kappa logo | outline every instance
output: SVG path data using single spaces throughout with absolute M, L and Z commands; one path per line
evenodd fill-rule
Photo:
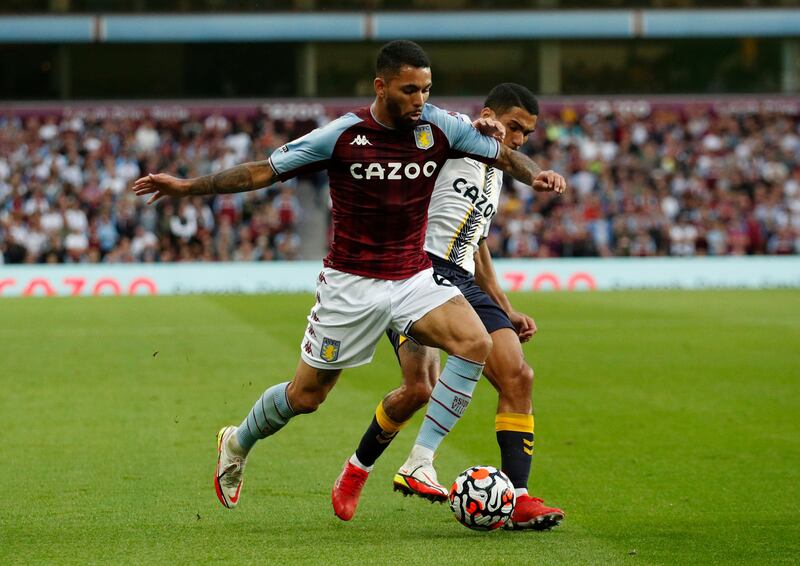
M 356 135 L 355 139 L 349 144 L 352 145 L 356 145 L 361 146 L 372 145 L 367 138 L 366 135 Z
M 424 124 L 426 125 L 417 126 L 414 131 L 416 145 L 419 149 L 426 150 L 434 145 L 434 138 L 432 129 L 429 124 Z
M 324 337 L 322 343 L 320 353 L 320 357 L 325 361 L 330 363 L 336 361 L 338 358 L 341 342 Z

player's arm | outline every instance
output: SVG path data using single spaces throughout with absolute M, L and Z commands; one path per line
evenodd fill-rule
M 566 190 L 566 180 L 555 171 L 543 171 L 535 162 L 525 155 L 509 148 L 498 141 L 501 132 L 493 122 L 477 129 L 469 122 L 441 110 L 429 104 L 426 108 L 425 118 L 433 122 L 444 131 L 455 153 L 454 157 L 468 156 L 499 168 L 516 179 L 531 186 L 538 192 L 553 192 L 562 193 Z M 490 136 L 482 135 L 487 132 Z
M 480 288 L 485 292 L 506 312 L 516 329 L 521 342 L 528 342 L 538 330 L 535 321 L 528 315 L 515 311 L 500 285 L 495 272 L 490 252 L 485 240 L 483 240 L 474 256 L 475 262 L 475 279 Z
M 148 205 L 165 196 L 178 196 L 221 194 L 251 191 L 268 186 L 279 180 L 284 181 L 304 172 L 311 172 L 324 169 L 333 152 L 336 141 L 343 131 L 361 120 L 352 114 L 347 114 L 275 150 L 267 160 L 242 164 L 207 176 L 184 180 L 162 174 L 153 174 L 143 177 L 135 182 L 133 189 L 137 195 L 153 195 L 148 201 Z
M 189 193 L 193 195 L 224 194 L 250 191 L 266 187 L 277 181 L 277 176 L 269 160 L 245 163 L 219 172 L 214 174 L 189 180 Z
M 146 204 L 151 204 L 165 196 L 183 197 L 196 195 L 225 194 L 250 191 L 269 186 L 277 180 L 277 176 L 269 160 L 251 162 L 235 166 L 210 175 L 189 179 L 180 179 L 164 174 L 150 174 L 137 180 L 134 184 L 133 189 L 137 196 L 153 194 Z
M 519 181 L 531 186 L 538 192 L 548 192 L 553 191 L 562 195 L 566 188 L 566 181 L 561 175 L 553 171 L 542 171 L 538 164 L 521 152 L 513 150 L 504 145 L 500 145 L 500 150 L 494 165 Z

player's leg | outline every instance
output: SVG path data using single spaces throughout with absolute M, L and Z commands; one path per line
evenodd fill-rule
M 409 457 L 396 474 L 394 480 L 394 488 L 406 494 L 420 495 L 434 501 L 445 501 L 449 491 L 438 483 L 436 473 L 432 463 L 434 454 L 441 442 L 460 419 L 469 403 L 491 349 L 491 339 L 477 314 L 461 294 L 430 311 L 414 323 L 410 332 L 418 342 L 444 349 L 449 355 L 440 377 L 432 392 L 425 417 Z
M 414 337 L 422 343 L 443 348 L 449 355 L 441 375 L 431 395 L 431 400 L 415 444 L 416 451 L 431 457 L 445 436 L 449 433 L 466 410 L 483 369 L 485 361 L 491 350 L 491 339 L 480 319 L 464 297 L 459 295 L 428 313 L 413 325 L 411 331 Z
M 378 406 L 370 426 L 362 438 L 354 456 L 356 461 L 365 469 L 371 470 L 373 465 L 394 438 L 399 430 L 404 427 L 417 410 L 427 403 L 438 377 L 440 363 L 438 350 L 421 345 L 393 333 L 392 339 L 397 341 L 396 353 L 401 367 L 403 384 L 385 396 Z
M 497 440 L 501 454 L 502 470 L 509 476 L 519 496 L 527 488 L 533 451 L 534 433 L 534 424 L 531 401 L 534 370 L 525 362 L 520 342 L 515 331 L 509 328 L 502 328 L 492 332 L 493 348 L 485 366 L 484 374 L 498 392 L 498 403 L 495 424 Z
M 243 456 L 247 455 L 257 441 L 277 433 L 293 416 L 314 412 L 324 401 L 341 373 L 341 369 L 321 369 L 311 366 L 301 358 L 292 381 L 275 385 L 266 390 L 237 429 L 237 433 L 229 444 L 232 449 Z
M 237 505 L 247 455 L 257 441 L 278 432 L 296 415 L 315 411 L 324 400 L 337 381 L 342 369 L 365 364 L 371 360 L 378 340 L 391 320 L 390 291 L 389 284 L 325 268 L 318 278 L 316 302 L 308 317 L 308 323 L 300 350 L 301 358 L 291 382 L 280 383 L 269 388 L 257 401 L 239 427 L 224 427 L 218 435 L 218 462 L 215 477 L 215 487 L 220 500 L 227 508 Z
M 247 456 L 256 442 L 276 433 L 284 427 L 293 416 L 315 411 L 324 400 L 338 379 L 342 369 L 319 369 L 311 366 L 301 358 L 292 381 L 275 384 L 264 392 L 238 427 L 226 426 L 218 432 L 218 460 L 215 475 L 215 488 L 220 502 L 228 508 L 234 508 L 238 503 Z
M 492 332 L 493 348 L 483 372 L 498 392 L 498 405 L 495 423 L 497 441 L 500 448 L 502 469 L 510 478 L 517 494 L 517 503 L 508 527 L 518 529 L 547 529 L 555 526 L 565 517 L 562 510 L 545 506 L 542 500 L 529 495 L 527 489 L 534 446 L 534 421 L 531 402 L 534 372 L 526 362 L 516 332 L 509 328 L 501 328 Z
M 439 355 L 438 350 L 422 346 L 390 330 L 387 332 L 395 350 L 401 367 L 403 380 L 402 385 L 385 396 L 379 404 L 369 426 L 362 437 L 354 454 L 347 460 L 341 473 L 334 484 L 332 492 L 332 504 L 336 515 L 341 519 L 347 521 L 354 516 L 362 489 L 376 461 L 415 412 L 427 402 L 438 375 L 439 365 Z

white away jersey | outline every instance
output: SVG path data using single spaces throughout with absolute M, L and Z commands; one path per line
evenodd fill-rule
M 472 274 L 475 270 L 474 255 L 479 246 L 480 240 L 488 235 L 491 220 L 497 211 L 503 176 L 502 171 L 470 158 L 449 159 L 439 173 L 428 210 L 428 223 L 424 249 L 428 252 L 455 264 Z

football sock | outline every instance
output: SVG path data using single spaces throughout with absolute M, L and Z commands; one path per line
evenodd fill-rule
M 424 420 L 415 443 L 435 452 L 443 439 L 452 429 L 461 417 L 469 403 L 473 392 L 481 375 L 484 365 L 473 362 L 457 356 L 449 356 L 439 379 L 433 390 Z
M 290 382 L 285 382 L 273 386 L 266 390 L 250 411 L 245 419 L 239 426 L 236 432 L 236 439 L 244 451 L 248 452 L 257 441 L 273 434 L 282 428 L 295 414 L 289 404 L 286 390 Z
M 408 422 L 398 423 L 390 418 L 386 413 L 383 406 L 383 401 L 381 401 L 376 409 L 375 414 L 369 427 L 363 436 L 354 455 L 367 471 L 370 471 L 375 462 L 381 455 L 398 433 Z
M 519 490 L 524 490 L 526 494 L 531 466 L 534 441 L 534 419 L 532 414 L 498 413 L 495 420 L 496 436 L 501 455 L 501 469 L 508 476 L 519 495 Z
M 374 466 L 367 466 L 361 462 L 358 458 L 355 453 L 350 457 L 349 462 L 350 464 L 367 472 L 371 472 Z

